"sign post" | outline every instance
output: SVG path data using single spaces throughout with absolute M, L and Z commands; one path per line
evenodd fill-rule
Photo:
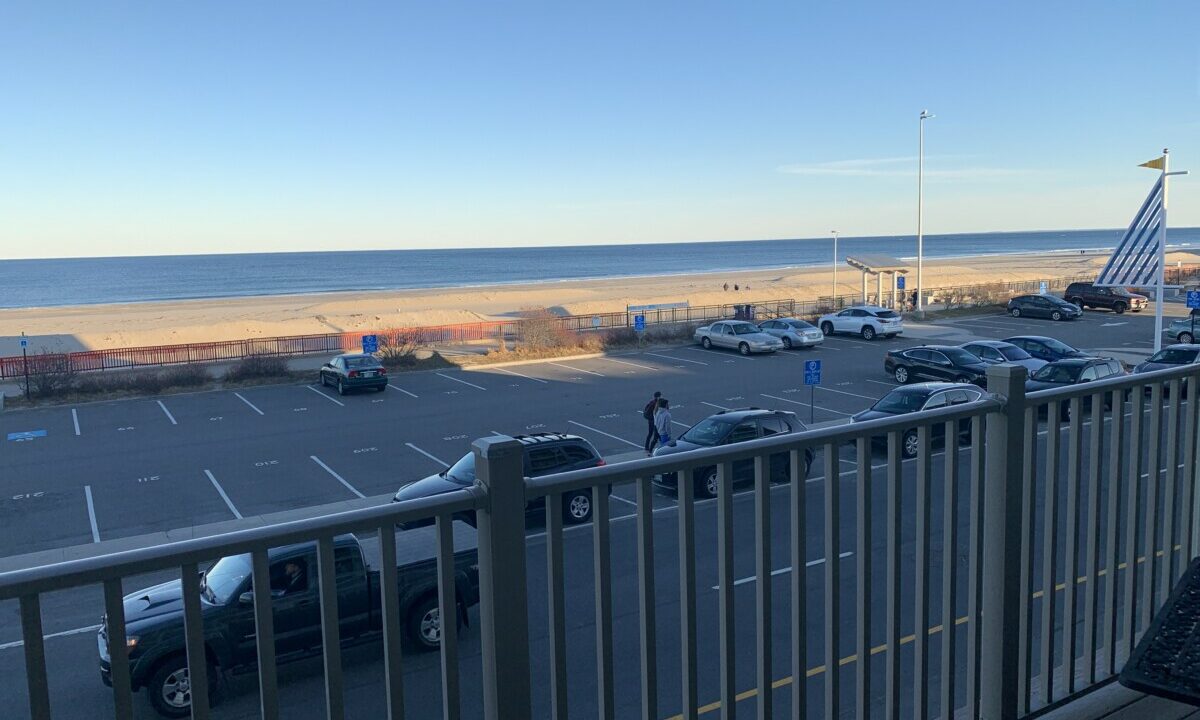
M 810 387 L 810 424 L 814 423 L 815 415 L 815 387 L 821 383 L 821 360 L 806 360 L 804 363 L 804 384 Z
M 1197 309 L 1200 309 L 1200 290 L 1188 290 L 1186 296 L 1186 301 L 1187 307 L 1192 311 L 1189 313 L 1191 325 L 1190 331 L 1193 342 L 1195 342 L 1195 319 Z
M 362 336 L 362 348 L 364 354 L 375 354 L 378 350 L 378 336 L 373 334 L 371 335 L 366 335 Z
M 27 400 L 29 399 L 30 391 L 29 367 L 27 354 L 28 340 L 25 336 L 24 331 L 21 331 L 20 346 L 22 350 L 24 375 L 25 381 L 24 392 Z
M 634 316 L 634 329 L 638 336 L 639 346 L 643 343 L 642 342 L 646 328 L 645 315 L 639 314 Z

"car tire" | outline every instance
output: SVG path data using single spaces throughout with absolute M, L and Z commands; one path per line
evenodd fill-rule
M 785 349 L 791 350 L 793 347 L 793 343 L 791 339 L 786 336 L 782 338 L 783 344 Z
M 413 604 L 408 614 L 407 623 L 407 631 L 410 639 L 414 644 L 418 651 L 425 652 L 437 651 L 440 647 L 441 637 L 440 615 L 436 594 L 430 594 Z M 461 616 L 455 608 L 456 626 L 461 626 Z
M 343 381 L 339 378 L 337 382 L 337 393 L 343 397 L 347 392 L 345 387 Z
M 1021 316 L 1021 312 L 1019 308 L 1014 307 L 1010 309 L 1010 315 L 1015 318 L 1019 318 Z
M 958 375 L 954 380 L 954 382 L 967 384 L 971 383 L 971 379 L 964 375 Z
M 1192 344 L 1194 339 L 1193 335 L 1188 332 L 1183 332 L 1178 335 L 1178 342 L 1185 344 Z
M 180 654 L 172 656 L 161 662 L 155 670 L 147 687 L 148 698 L 153 709 L 164 717 L 177 718 L 191 717 L 191 691 L 186 656 Z M 215 667 L 209 665 L 208 672 L 210 691 L 210 702 L 213 695 L 212 690 L 215 685 L 216 677 Z
M 328 379 L 325 373 L 322 370 L 319 374 L 320 383 L 322 387 L 328 387 Z
M 1126 311 L 1126 304 L 1119 302 L 1113 306 L 1113 312 L 1119 315 L 1122 314 Z
M 1061 312 L 1057 310 L 1053 310 L 1050 315 L 1050 319 L 1054 321 L 1060 321 L 1064 318 Z
M 868 325 L 864 325 L 860 331 L 861 337 L 865 340 L 870 341 L 876 338 L 876 331 L 872 326 Z
M 738 347 L 739 352 L 744 356 L 750 355 L 750 349 L 748 344 L 744 342 L 741 342 Z
M 897 366 L 894 371 L 894 379 L 900 384 L 907 384 L 910 379 L 910 374 L 908 368 L 901 366 Z
M 716 497 L 719 489 L 718 471 L 716 467 L 712 467 L 706 471 L 701 480 L 697 484 L 695 493 L 697 497 L 708 499 Z
M 829 336 L 833 334 L 833 327 L 832 323 L 827 321 L 821 324 L 820 328 L 824 336 Z
M 712 345 L 711 341 L 708 337 L 704 337 L 701 341 L 702 347 L 706 349 L 711 349 Z
M 919 453 L 919 439 L 917 430 L 913 429 L 906 432 L 903 437 L 901 451 L 904 458 L 909 459 L 916 458 Z
M 591 499 L 591 493 L 587 491 L 580 491 L 564 497 L 562 510 L 564 523 L 571 525 L 586 523 L 591 520 L 593 512 L 593 505 Z

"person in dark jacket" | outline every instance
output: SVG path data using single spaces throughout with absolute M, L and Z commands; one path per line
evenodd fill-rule
M 653 396 L 652 400 L 647 403 L 643 411 L 643 417 L 647 423 L 647 434 L 644 445 L 647 455 L 651 455 L 655 446 L 658 441 L 658 435 L 654 419 L 654 415 L 658 407 L 662 393 L 656 391 Z

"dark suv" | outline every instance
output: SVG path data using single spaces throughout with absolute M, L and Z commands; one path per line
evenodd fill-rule
M 653 454 L 658 457 L 709 447 L 732 444 L 782 434 L 802 432 L 808 428 L 791 412 L 754 408 L 721 411 L 699 422 L 688 430 L 672 445 L 658 447 Z M 715 497 L 718 489 L 717 467 L 712 466 L 695 469 L 695 496 L 707 498 Z M 782 482 L 789 479 L 789 463 L 787 451 L 770 456 L 771 481 Z M 733 480 L 736 485 L 754 481 L 754 459 L 733 461 Z M 654 480 L 655 484 L 671 491 L 677 491 L 677 473 L 665 473 Z M 813 452 L 806 448 L 804 462 L 804 477 L 807 478 L 813 458 Z
M 524 445 L 524 473 L 526 477 L 537 477 L 604 465 L 605 461 L 590 442 L 577 435 L 547 432 L 513 437 Z M 472 486 L 476 480 L 474 452 L 469 452 L 444 472 L 402 485 L 394 496 L 392 502 L 397 502 L 436 495 Z M 562 501 L 564 522 L 571 524 L 584 523 L 591 519 L 593 507 L 590 490 L 579 490 L 564 494 Z M 529 501 L 526 507 L 526 516 L 543 516 L 544 497 Z M 476 520 L 474 513 L 464 515 L 460 518 L 474 527 Z M 430 520 L 401 526 L 405 529 L 431 523 Z
M 909 349 L 887 352 L 884 362 L 884 371 L 893 376 L 898 383 L 906 384 L 919 378 L 985 385 L 988 364 L 979 357 L 960 347 L 937 345 L 928 345 Z
M 1118 314 L 1124 313 L 1127 309 L 1138 313 L 1147 306 L 1148 300 L 1145 296 L 1134 294 L 1121 287 L 1097 287 L 1093 283 L 1083 282 L 1076 282 L 1069 285 L 1063 297 L 1066 301 L 1074 304 L 1080 308 L 1107 308 Z

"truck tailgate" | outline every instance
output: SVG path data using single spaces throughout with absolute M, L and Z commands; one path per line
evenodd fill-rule
M 401 567 L 423 561 L 436 559 L 437 546 L 435 525 L 407 530 L 396 530 L 397 556 L 397 565 Z M 477 531 L 463 521 L 454 521 L 452 525 L 453 533 L 453 549 L 455 553 L 477 549 Z M 376 570 L 380 567 L 380 549 L 378 537 L 374 534 L 363 534 L 358 536 L 367 567 Z

